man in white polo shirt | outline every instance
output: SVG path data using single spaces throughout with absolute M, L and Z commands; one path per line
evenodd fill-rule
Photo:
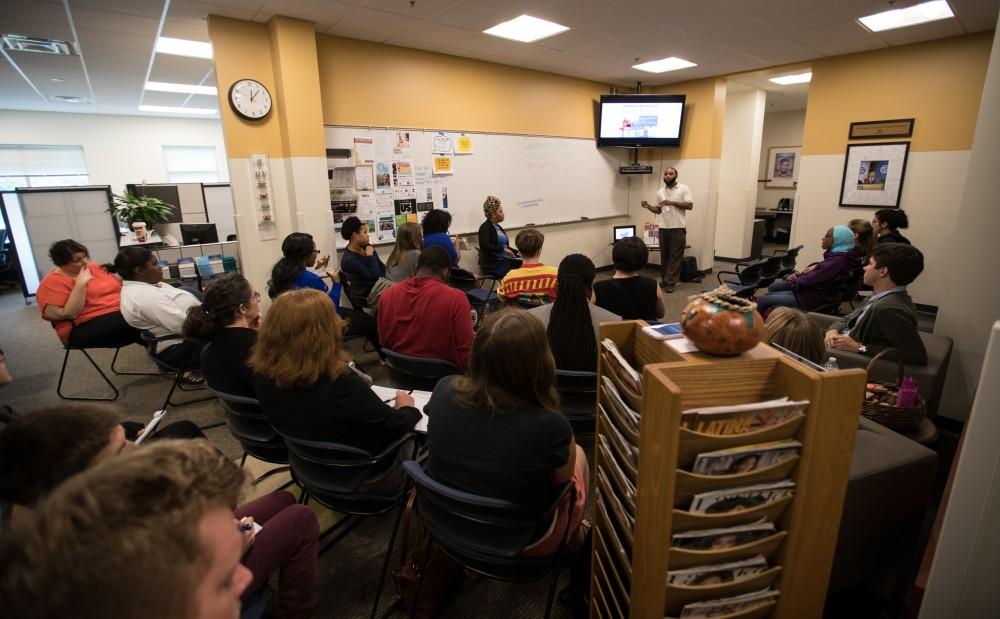
M 652 212 L 661 215 L 661 225 L 659 229 L 660 258 L 661 266 L 661 287 L 668 293 L 673 292 L 679 278 L 686 245 L 686 225 L 685 221 L 686 211 L 693 209 L 691 192 L 687 186 L 677 182 L 678 174 L 675 167 L 667 167 L 664 171 L 664 185 L 657 193 L 658 201 L 654 206 L 643 199 L 641 206 Z

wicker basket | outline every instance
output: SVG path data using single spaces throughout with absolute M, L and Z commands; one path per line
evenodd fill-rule
M 862 415 L 871 420 L 900 433 L 910 432 L 917 428 L 926 413 L 926 404 L 924 398 L 918 393 L 915 407 L 906 408 L 870 402 L 866 399 L 862 401 Z M 886 349 L 875 355 L 868 364 L 869 382 L 879 385 L 891 391 L 898 393 L 898 387 L 902 382 L 904 375 L 904 366 L 901 355 L 894 349 Z M 888 353 L 894 353 L 899 361 L 897 383 L 893 384 L 870 380 L 871 372 L 876 362 Z

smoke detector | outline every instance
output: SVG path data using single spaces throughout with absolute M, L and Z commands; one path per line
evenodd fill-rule
M 73 44 L 66 41 L 14 34 L 2 34 L 0 38 L 0 45 L 4 50 L 12 51 L 31 52 L 58 55 L 77 56 L 78 54 Z
M 60 103 L 83 104 L 89 104 L 94 102 L 86 97 L 74 96 L 54 95 L 49 97 L 51 101 Z

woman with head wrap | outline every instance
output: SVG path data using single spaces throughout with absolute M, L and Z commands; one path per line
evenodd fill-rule
M 769 287 L 768 293 L 758 300 L 758 310 L 763 315 L 773 307 L 782 306 L 797 308 L 807 312 L 816 310 L 830 302 L 835 296 L 839 297 L 839 292 L 843 284 L 853 271 L 860 267 L 864 256 L 864 251 L 855 245 L 854 233 L 847 226 L 839 225 L 827 231 L 822 240 L 822 247 L 825 251 L 823 260 L 808 267 L 803 271 L 790 275 L 786 280 L 776 282 Z
M 500 201 L 497 197 L 490 195 L 485 199 L 483 207 L 486 218 L 481 225 L 478 233 L 479 241 L 479 257 L 480 269 L 483 274 L 492 274 L 501 278 L 514 266 L 511 259 L 516 260 L 517 253 L 509 247 L 509 238 L 500 224 L 504 219 L 504 211 Z

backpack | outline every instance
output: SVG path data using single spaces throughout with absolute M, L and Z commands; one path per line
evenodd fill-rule
M 680 278 L 681 282 L 700 282 L 704 279 L 698 269 L 697 260 L 694 256 L 687 256 L 683 258 L 681 269 Z

